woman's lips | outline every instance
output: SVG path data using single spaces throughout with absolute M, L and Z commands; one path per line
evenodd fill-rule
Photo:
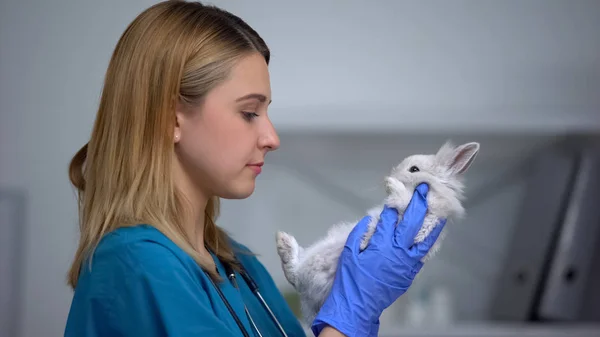
M 257 175 L 261 173 L 262 169 L 262 167 L 263 163 L 257 163 L 255 164 L 248 164 L 247 166 L 253 170 Z

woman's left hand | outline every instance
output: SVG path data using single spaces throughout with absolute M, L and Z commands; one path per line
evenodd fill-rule
M 417 273 L 423 266 L 421 260 L 429 252 L 445 225 L 445 220 L 441 221 L 424 241 L 414 244 L 414 239 L 421 227 L 427 211 L 427 185 L 421 184 L 417 188 L 399 224 L 397 210 L 385 206 L 382 212 L 375 232 L 365 250 L 360 251 L 360 243 L 370 221 L 368 216 L 362 219 L 350 234 L 340 258 L 333 286 L 329 296 L 312 324 L 313 333 L 317 336 L 324 327 L 328 325 L 348 336 L 373 336 L 377 334 L 380 314 L 409 289 Z

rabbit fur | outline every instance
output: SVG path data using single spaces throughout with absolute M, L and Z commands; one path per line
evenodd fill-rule
M 368 215 L 372 218 L 361 242 L 360 250 L 364 250 L 373 234 L 384 204 L 397 209 L 400 220 L 417 186 L 425 181 L 429 186 L 429 191 L 427 195 L 428 211 L 422 226 L 415 238 L 415 243 L 423 241 L 438 223 L 439 219 L 445 218 L 449 222 L 464 216 L 465 211 L 461 203 L 464 198 L 463 192 L 464 186 L 462 180 L 464 173 L 468 170 L 479 151 L 480 145 L 475 142 L 468 143 L 455 147 L 448 141 L 440 147 L 437 153 L 428 155 L 420 154 L 409 156 L 392 169 L 390 174 L 383 179 L 387 196 L 382 204 L 369 210 Z M 285 277 L 298 293 L 300 297 L 302 314 L 306 325 L 311 323 L 328 295 L 333 283 L 339 258 L 349 234 L 358 222 L 341 222 L 332 226 L 323 238 L 307 247 L 301 247 L 293 236 L 281 231 L 276 233 L 276 245 Z M 427 261 L 438 251 L 445 236 L 444 230 L 422 261 Z

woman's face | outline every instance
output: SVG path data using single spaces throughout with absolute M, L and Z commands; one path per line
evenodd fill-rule
M 267 110 L 271 100 L 271 91 L 268 67 L 263 57 L 256 52 L 240 60 L 232 69 L 228 79 L 208 93 L 202 105 L 191 109 L 178 109 L 175 132 L 176 152 L 180 163 L 192 182 L 208 197 L 213 196 L 229 199 L 239 199 L 248 197 L 254 192 L 255 180 L 268 152 L 279 148 L 279 138 L 267 114 Z

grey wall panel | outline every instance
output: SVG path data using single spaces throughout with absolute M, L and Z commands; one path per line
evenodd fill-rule
M 21 193 L 12 190 L 8 191 L 0 189 L 0 336 L 17 336 L 18 318 L 20 299 L 20 289 L 22 265 L 23 243 L 25 204 L 25 196 Z

